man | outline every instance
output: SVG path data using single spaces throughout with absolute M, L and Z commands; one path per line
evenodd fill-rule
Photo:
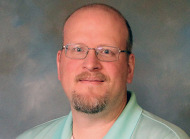
M 136 103 L 136 99 L 134 93 L 127 90 L 126 84 L 131 83 L 133 78 L 135 62 L 135 56 L 131 53 L 132 41 L 132 34 L 128 23 L 122 15 L 116 10 L 106 5 L 100 4 L 94 4 L 81 7 L 69 16 L 65 23 L 63 31 L 63 42 L 64 44 L 62 50 L 58 51 L 57 56 L 58 77 L 69 100 L 71 107 L 71 113 L 67 116 L 59 118 L 36 127 L 26 132 L 18 138 L 30 139 L 31 138 L 39 139 L 43 138 L 48 139 L 102 139 L 102 138 L 109 139 L 163 139 L 187 139 L 188 137 L 182 130 L 172 124 L 165 121 L 155 116 L 144 110 Z

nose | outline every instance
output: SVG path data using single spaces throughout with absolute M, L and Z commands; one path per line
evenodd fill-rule
M 88 70 L 91 71 L 96 71 L 101 69 L 102 67 L 102 66 L 96 55 L 96 53 L 94 49 L 90 49 L 86 57 L 83 62 L 83 68 Z

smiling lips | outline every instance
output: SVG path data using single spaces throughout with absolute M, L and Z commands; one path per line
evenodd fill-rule
M 77 82 L 81 82 L 96 83 L 102 83 L 106 81 L 107 79 L 107 78 L 104 74 L 97 72 L 99 73 L 94 73 L 92 74 L 88 72 L 84 72 L 76 76 L 76 80 Z
M 78 81 L 83 82 L 104 82 L 104 80 L 93 78 L 87 79 L 89 78 L 85 79 L 81 79 Z

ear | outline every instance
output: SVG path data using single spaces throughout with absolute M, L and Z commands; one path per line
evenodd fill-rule
M 61 80 L 61 57 L 62 51 L 60 49 L 57 53 L 57 60 L 56 58 L 57 66 L 57 70 L 58 76 L 58 80 Z
M 128 58 L 128 72 L 127 79 L 127 83 L 132 83 L 134 73 L 135 63 L 135 58 L 134 54 L 130 54 Z

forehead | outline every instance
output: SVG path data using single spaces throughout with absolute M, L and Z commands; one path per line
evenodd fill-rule
M 119 24 L 123 27 L 121 28 L 126 28 L 125 21 L 121 15 L 112 9 L 107 7 L 98 6 L 96 7 L 87 7 L 79 9 L 69 16 L 69 17 L 65 23 L 64 28 L 67 28 L 68 26 L 68 24 L 72 23 L 74 21 L 82 21 L 86 19 L 87 20 L 94 19 L 94 20 L 98 19 L 100 21 L 98 22 L 105 21 L 103 22 L 108 21 L 110 21 L 114 23 L 115 24 Z
M 104 35 L 113 34 L 112 37 L 114 34 L 120 38 L 126 40 L 128 32 L 126 27 L 124 19 L 117 13 L 114 11 L 110 9 L 94 8 L 87 8 L 83 9 L 80 9 L 75 12 L 69 17 L 64 26 L 63 35 L 64 33 L 64 40 L 70 38 L 72 35 L 72 38 L 74 38 L 73 34 L 78 35 L 76 34 L 81 33 L 80 36 L 85 34 L 85 32 L 87 36 L 90 37 L 89 34 L 91 35 L 95 35 L 96 37 L 101 34 L 102 36 Z

